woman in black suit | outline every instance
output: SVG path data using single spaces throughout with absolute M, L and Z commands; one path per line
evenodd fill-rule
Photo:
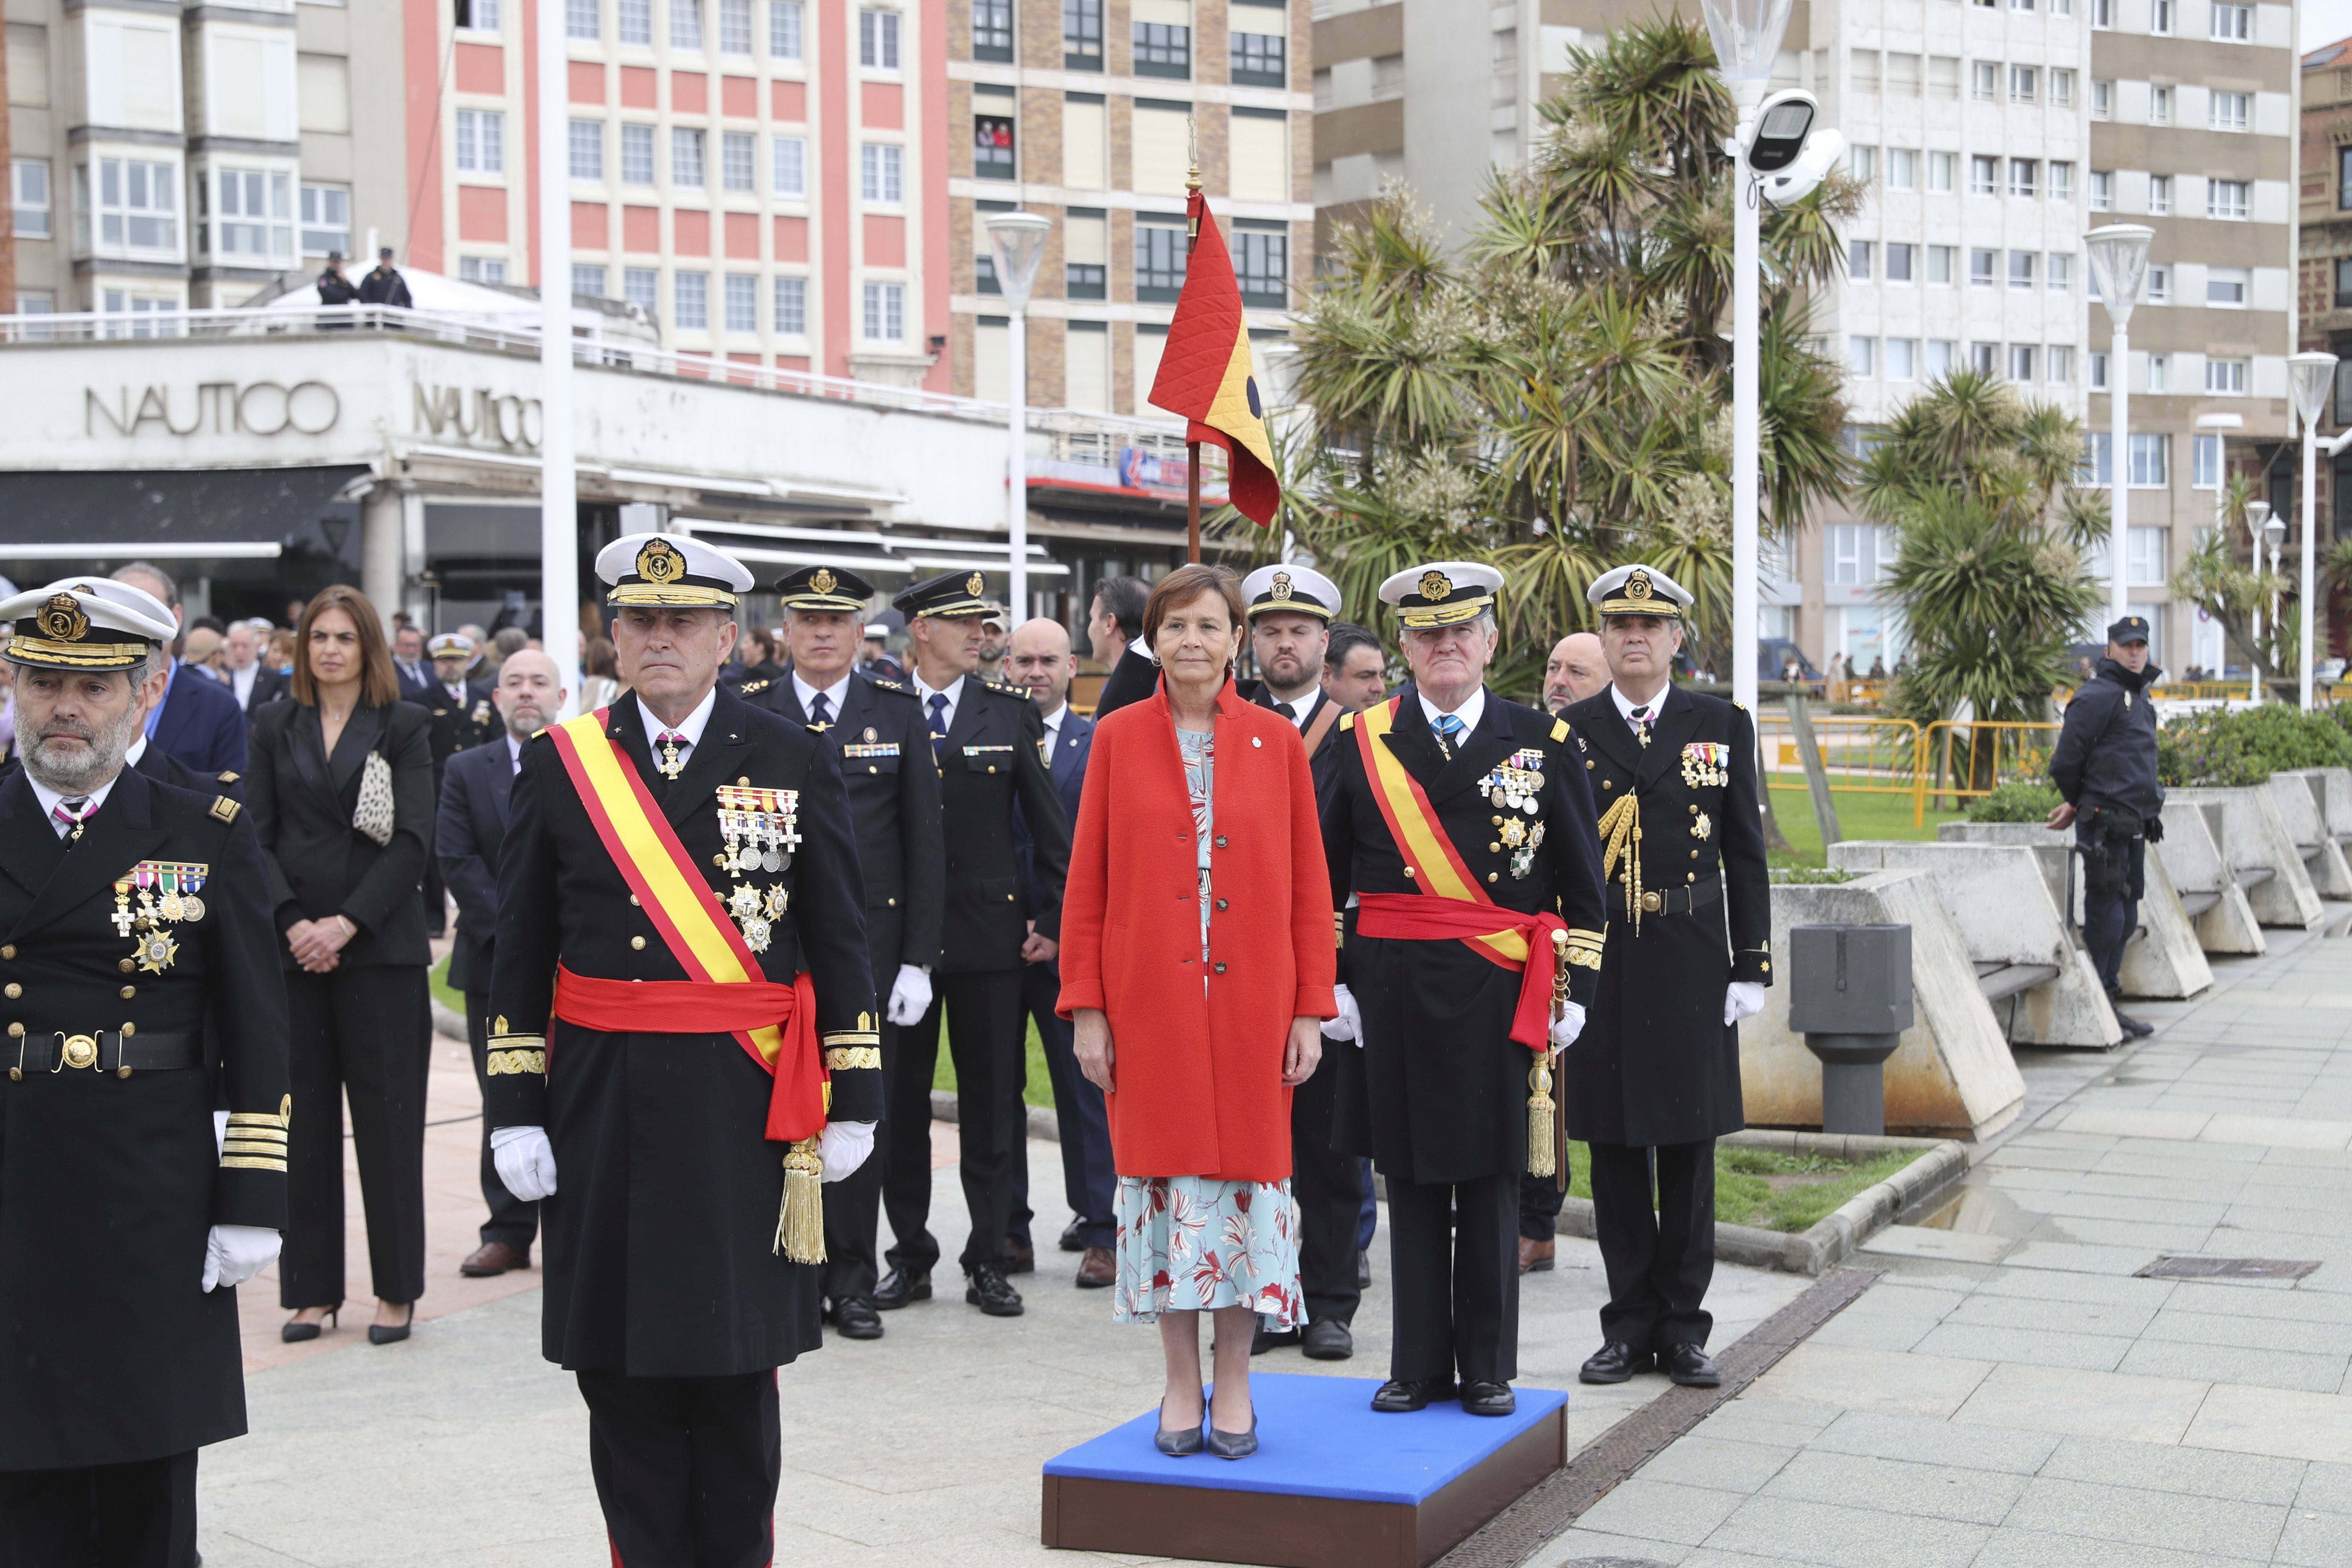
M 345 1279 L 341 1103 L 348 1089 L 377 1306 L 371 1342 L 405 1340 L 424 1283 L 423 1138 L 430 1027 L 426 973 L 430 958 L 420 885 L 430 839 L 433 791 L 426 710 L 399 700 L 396 673 L 373 606 L 354 588 L 336 584 L 313 598 L 298 626 L 290 700 L 268 704 L 255 712 L 246 802 L 264 846 L 289 1003 L 294 1115 L 289 1134 L 289 1222 L 280 1262 L 281 1304 L 296 1312 L 282 1331 L 286 1341 L 315 1339 L 341 1300 Z

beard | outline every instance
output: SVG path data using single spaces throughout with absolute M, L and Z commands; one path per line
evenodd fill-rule
M 34 742 L 24 751 L 23 759 L 27 774 L 46 787 L 68 797 L 88 793 L 113 777 L 143 725 L 143 716 L 133 706 L 111 725 L 95 728 L 76 721 L 53 719 L 46 724 Z M 70 736 L 85 742 L 79 749 L 53 746 L 53 741 Z

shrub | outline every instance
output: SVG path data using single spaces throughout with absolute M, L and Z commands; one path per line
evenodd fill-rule
M 1971 801 L 1966 810 L 1966 820 L 1976 823 L 2042 823 L 2063 801 L 2055 785 L 2046 779 L 2018 778 L 2002 783 L 1990 793 Z
M 2352 766 L 2352 729 L 2326 710 L 2308 714 L 2284 704 L 2271 703 L 2240 710 L 2211 710 L 2178 718 L 2164 724 L 2158 732 L 2158 777 L 2167 785 L 2243 786 L 2263 784 L 2274 771 L 2321 766 Z

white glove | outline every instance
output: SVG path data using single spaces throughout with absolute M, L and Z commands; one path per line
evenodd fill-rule
M 1334 995 L 1339 1016 L 1322 1022 L 1320 1031 L 1324 1037 L 1337 1041 L 1355 1041 L 1360 1046 L 1361 1024 L 1360 1013 L 1348 986 L 1342 984 L 1334 986 Z
M 824 1164 L 823 1179 L 826 1184 L 841 1181 L 858 1170 L 871 1155 L 875 1142 L 876 1123 L 865 1121 L 827 1121 L 820 1135 L 820 1152 Z
M 1586 1020 L 1586 1010 L 1582 1005 L 1570 1002 L 1564 1002 L 1562 1015 L 1550 1024 L 1549 1033 L 1552 1046 L 1556 1048 L 1564 1048 L 1573 1044 L 1580 1036 Z
M 225 1157 L 226 1131 L 230 1112 L 224 1110 L 215 1110 L 212 1114 L 215 1131 L 216 1159 Z
M 499 1127 L 490 1134 L 494 1163 L 502 1182 L 514 1196 L 528 1203 L 550 1198 L 557 1190 L 557 1171 L 551 1145 L 542 1126 Z
M 282 1236 L 277 1229 L 239 1225 L 214 1225 L 208 1233 L 201 1289 L 208 1293 L 219 1286 L 233 1287 L 252 1279 L 278 1258 Z
M 1723 1019 L 1727 1026 L 1733 1025 L 1744 1018 L 1760 1014 L 1765 1005 L 1765 986 L 1753 983 L 1732 982 L 1727 985 Z
M 929 976 L 917 966 L 902 963 L 893 984 L 886 1010 L 887 1021 L 897 1026 L 909 1026 L 917 1024 L 927 1011 L 932 999 L 933 990 Z

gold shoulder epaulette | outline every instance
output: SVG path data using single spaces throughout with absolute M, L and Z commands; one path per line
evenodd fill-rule
M 772 683 L 769 679 L 763 679 L 759 680 L 744 682 L 739 689 L 739 695 L 745 696 L 752 695 L 768 688 Z
M 1341 714 L 1339 721 L 1339 728 L 1344 731 L 1353 730 L 1356 715 L 1354 711 Z
M 209 816 L 224 823 L 234 822 L 242 808 L 240 803 L 225 795 L 215 797 L 209 809 Z
M 228 770 L 222 772 L 216 775 L 217 782 L 227 784 L 236 782 L 241 775 L 236 771 Z
M 1032 693 L 1028 687 L 996 681 L 984 682 L 990 689 L 1002 694 L 1020 699 L 1024 701 L 1031 700 Z
M 903 692 L 907 689 L 901 682 L 887 678 L 869 677 L 870 683 L 884 689 Z
M 1550 733 L 1550 739 L 1555 742 L 1564 742 L 1570 735 L 1570 725 L 1563 720 L 1556 720 Z

